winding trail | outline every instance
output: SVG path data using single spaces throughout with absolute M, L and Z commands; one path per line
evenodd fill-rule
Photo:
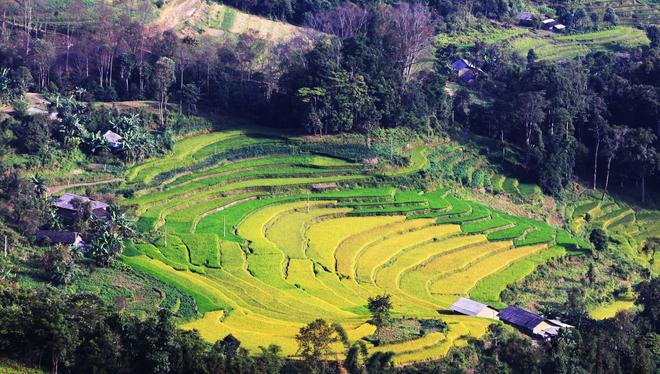
M 47 188 L 47 195 L 51 195 L 67 189 L 74 188 L 92 186 L 104 184 L 107 184 L 123 182 L 126 180 L 123 178 L 114 178 L 112 179 L 104 180 L 92 182 L 85 182 L 52 186 Z

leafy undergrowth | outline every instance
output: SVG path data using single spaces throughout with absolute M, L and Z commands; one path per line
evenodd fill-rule
M 428 334 L 438 335 L 438 333 L 446 333 L 448 329 L 447 324 L 439 320 L 424 319 L 420 320 L 412 319 L 389 319 L 381 329 L 377 330 L 374 334 L 366 337 L 363 339 L 373 342 L 376 346 L 383 345 L 389 345 L 408 341 L 416 339 L 422 338 Z

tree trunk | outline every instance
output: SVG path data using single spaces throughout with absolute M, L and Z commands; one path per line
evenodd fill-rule
M 642 176 L 641 181 L 641 185 L 642 199 L 642 203 L 645 203 L 645 176 Z
M 526 134 L 525 133 L 526 138 L 525 142 L 526 146 L 525 165 L 525 168 L 528 169 L 529 167 L 529 163 L 531 156 L 531 145 L 530 147 L 531 141 L 531 124 L 526 122 L 525 126 L 525 130 Z
M 504 162 L 505 158 L 505 152 L 506 148 L 504 142 L 504 133 L 503 129 L 500 129 L 500 136 L 502 148 L 502 159 Z
M 604 190 L 602 195 L 601 200 L 604 200 L 605 196 L 607 192 L 609 181 L 610 171 L 611 163 L 613 159 L 613 157 L 609 157 L 608 160 L 607 165 L 606 178 Z
M 595 150 L 594 159 L 593 179 L 593 190 L 595 190 L 597 185 L 597 169 L 598 155 L 600 143 L 600 141 L 597 141 Z
M 65 72 L 68 78 L 69 68 L 69 53 L 71 45 L 70 42 L 70 24 L 67 24 L 67 28 L 66 45 L 66 49 L 65 68 Z

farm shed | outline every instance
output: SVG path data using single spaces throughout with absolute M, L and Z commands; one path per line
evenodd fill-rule
M 499 319 L 510 324 L 533 336 L 546 340 L 550 339 L 558 334 L 560 329 L 565 328 L 572 328 L 573 326 L 560 322 L 562 321 L 551 319 L 547 319 L 541 316 L 526 310 L 514 306 L 510 306 L 499 312 Z
M 525 25 L 529 25 L 533 24 L 534 19 L 534 15 L 532 13 L 523 11 L 518 14 L 518 20 L 520 24 Z
M 462 81 L 468 83 L 474 80 L 476 76 L 475 71 L 479 71 L 479 69 L 475 67 L 472 63 L 465 59 L 458 59 L 451 64 L 452 69 L 456 71 L 458 78 Z
M 71 222 L 76 218 L 80 205 L 89 204 L 94 215 L 99 218 L 104 218 L 108 216 L 107 208 L 110 206 L 104 202 L 92 200 L 87 197 L 69 193 L 65 193 L 51 204 L 57 209 L 59 215 L 66 221 Z
M 465 315 L 481 317 L 495 319 L 500 319 L 497 317 L 498 311 L 488 306 L 488 305 L 477 302 L 468 298 L 460 297 L 455 303 L 450 306 L 452 310 Z
M 547 29 L 551 29 L 558 23 L 555 19 L 551 18 L 547 18 L 541 21 L 543 26 Z
M 77 248 L 80 248 L 84 246 L 84 243 L 82 238 L 78 232 L 68 231 L 59 231 L 45 230 L 41 230 L 36 233 L 36 240 L 39 242 L 44 241 L 48 241 L 54 244 L 63 244 L 72 245 Z
M 107 130 L 103 135 L 103 137 L 108 143 L 112 148 L 118 148 L 121 146 L 122 142 L 122 137 L 118 134 L 110 130 Z
M 552 28 L 553 31 L 557 32 L 561 32 L 565 31 L 566 27 L 565 25 L 558 23 L 552 27 Z
M 539 335 L 541 331 L 554 327 L 543 317 L 526 310 L 513 306 L 509 306 L 501 311 L 498 316 L 501 320 L 517 327 L 528 333 L 535 335 Z

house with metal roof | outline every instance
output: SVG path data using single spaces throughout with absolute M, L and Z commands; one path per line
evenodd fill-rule
M 482 71 L 466 59 L 456 59 L 451 65 L 452 69 L 457 72 L 457 77 L 462 81 L 466 83 L 472 82 L 477 76 L 477 72 L 481 72 Z
M 492 308 L 485 304 L 464 297 L 460 297 L 450 308 L 454 311 L 466 315 L 494 319 L 498 319 L 498 312 L 496 309 Z
M 519 13 L 517 18 L 518 18 L 519 23 L 523 25 L 532 25 L 534 21 L 534 16 L 532 13 L 523 11 Z
M 121 147 L 123 138 L 118 134 L 110 130 L 108 130 L 103 134 L 103 138 L 108 142 L 109 146 L 113 148 L 117 148 Z
M 563 323 L 559 320 L 547 319 L 546 318 L 531 312 L 514 306 L 509 306 L 498 313 L 499 319 L 512 325 L 531 335 L 538 337 L 544 340 L 548 340 L 558 335 L 559 331 L 563 328 L 572 328 L 573 326 Z
M 103 202 L 90 199 L 87 197 L 70 193 L 65 193 L 52 203 L 52 204 L 57 210 L 60 217 L 69 222 L 75 220 L 81 206 L 85 204 L 89 204 L 92 211 L 93 215 L 99 218 L 104 218 L 108 216 L 108 204 Z
M 80 248 L 84 246 L 84 242 L 81 236 L 78 232 L 68 231 L 39 230 L 36 234 L 36 239 L 38 242 L 50 244 L 64 244 L 71 245 L 77 248 Z

